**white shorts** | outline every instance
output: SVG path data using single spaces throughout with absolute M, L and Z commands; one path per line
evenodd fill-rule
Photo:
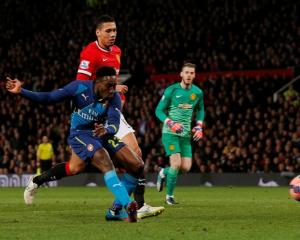
M 118 131 L 115 135 L 117 138 L 121 139 L 126 136 L 126 135 L 130 133 L 134 133 L 135 131 L 127 122 L 124 117 L 122 113 L 120 113 L 120 123 Z

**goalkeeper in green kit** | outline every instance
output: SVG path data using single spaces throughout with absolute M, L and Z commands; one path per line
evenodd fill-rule
M 156 109 L 156 115 L 163 123 L 162 138 L 162 142 L 167 156 L 170 156 L 170 167 L 161 169 L 158 175 L 157 184 L 157 188 L 159 192 L 163 190 L 163 185 L 166 179 L 166 188 L 167 192 L 166 197 L 166 203 L 170 205 L 178 204 L 177 203 L 174 198 L 174 190 L 177 178 L 179 172 L 187 172 L 191 169 L 192 161 L 191 136 L 196 142 L 203 137 L 203 131 L 202 126 L 204 118 L 204 109 L 203 94 L 202 90 L 192 83 L 195 78 L 195 71 L 196 65 L 191 63 L 185 63 L 182 68 L 180 75 L 182 79 L 180 83 L 176 83 L 166 88 L 164 93 Z M 195 111 L 196 124 L 191 131 L 192 116 Z

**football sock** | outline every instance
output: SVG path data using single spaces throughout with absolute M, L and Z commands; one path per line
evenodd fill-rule
M 115 171 L 113 170 L 109 171 L 104 174 L 104 180 L 108 189 L 111 191 L 117 200 L 122 206 L 127 206 L 131 201 L 131 200 L 125 187 L 120 181 Z
M 121 179 L 122 186 L 123 185 L 126 189 L 129 196 L 130 196 L 135 189 L 137 185 L 138 181 L 138 179 L 127 173 L 124 173 Z M 115 202 L 116 204 L 120 203 L 117 198 L 116 200 L 115 198 Z
M 47 171 L 42 173 L 41 175 L 34 177 L 33 182 L 35 183 L 39 186 L 47 182 L 58 180 L 64 177 L 73 175 L 70 172 L 69 166 L 69 162 L 64 162 L 62 163 L 56 164 L 56 165 Z
M 145 190 L 146 180 L 145 178 L 141 178 L 137 180 L 139 181 L 138 182 L 136 188 L 134 192 L 134 198 L 138 205 L 138 209 L 139 209 L 143 206 L 145 201 L 144 198 Z
M 164 168 L 163 173 L 165 176 L 166 177 L 167 177 L 170 167 L 166 168 Z M 178 172 L 178 176 L 179 175 L 183 174 L 182 170 L 179 170 Z
M 137 185 L 138 181 L 138 179 L 127 173 L 124 173 L 121 179 L 122 184 L 124 185 L 128 193 L 128 195 L 131 195 L 132 193 L 135 189 Z
M 178 173 L 179 170 L 177 169 L 173 169 L 175 168 L 170 167 L 167 174 L 166 185 L 166 187 L 167 195 L 172 196 L 173 194 L 177 179 Z

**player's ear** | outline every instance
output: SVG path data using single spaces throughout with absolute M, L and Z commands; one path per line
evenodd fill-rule
M 100 30 L 98 29 L 96 29 L 96 36 L 98 37 L 100 34 Z
M 180 75 L 180 77 L 183 77 L 183 74 L 181 70 Z

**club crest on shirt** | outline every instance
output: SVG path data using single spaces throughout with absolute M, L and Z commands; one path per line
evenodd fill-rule
M 191 101 L 192 100 L 195 100 L 196 98 L 196 94 L 194 93 L 193 92 L 190 96 Z
M 176 147 L 172 144 L 170 145 L 169 146 L 169 150 L 173 151 L 175 148 Z
M 90 62 L 86 60 L 82 60 L 80 64 L 79 68 L 84 69 L 88 69 L 89 68 L 89 64 Z
M 92 150 L 93 152 L 94 146 L 92 144 L 88 144 L 87 146 L 87 150 L 91 152 Z

